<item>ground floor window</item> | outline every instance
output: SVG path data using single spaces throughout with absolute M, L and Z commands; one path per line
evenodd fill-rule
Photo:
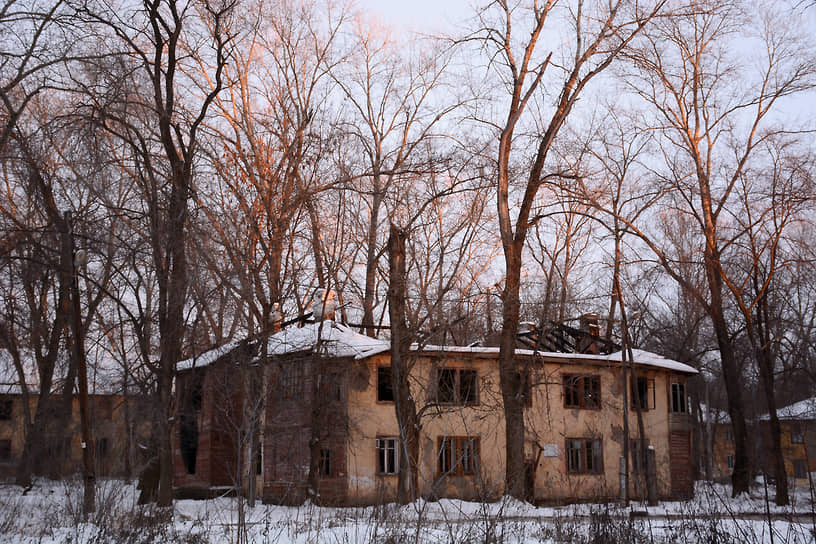
M 397 474 L 399 465 L 398 438 L 378 438 L 376 441 L 376 446 L 378 462 L 378 473 L 389 475 Z
M 602 466 L 602 444 L 600 439 L 582 438 L 572 438 L 566 440 L 567 470 L 570 473 L 601 473 L 603 469 Z
M 324 477 L 328 477 L 332 476 L 332 453 L 330 449 L 320 449 L 319 475 Z
M 479 449 L 479 438 L 473 437 L 439 437 L 437 440 L 439 448 L 438 463 L 438 472 L 442 475 L 470 475 L 474 474 L 478 471 Z
M 727 457 L 727 466 L 729 470 L 733 470 L 734 466 L 734 457 L 732 454 L 728 454 Z
M 805 460 L 793 460 L 793 467 L 794 477 L 798 479 L 802 479 L 807 477 L 807 465 Z
M 0 440 L 0 462 L 7 462 L 11 460 L 11 440 L 7 439 L 2 439 L 4 440 Z

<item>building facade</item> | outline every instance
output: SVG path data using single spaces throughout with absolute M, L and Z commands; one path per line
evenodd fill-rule
M 175 484 L 181 494 L 196 495 L 214 487 L 247 487 L 250 480 L 265 501 L 297 504 L 308 498 L 325 504 L 373 504 L 395 500 L 401 447 L 392 394 L 388 343 L 362 336 L 339 324 L 329 321 L 280 332 L 268 338 L 227 345 L 181 365 L 177 386 L 180 411 L 177 426 Z M 624 449 L 623 405 L 624 385 L 620 354 L 565 354 L 517 350 L 516 360 L 525 384 L 525 476 L 529 501 L 559 503 L 617 498 L 621 492 L 621 460 Z M 494 499 L 502 495 L 505 470 L 503 409 L 499 385 L 498 348 L 428 347 L 412 349 L 410 383 L 419 416 L 420 435 L 418 477 L 419 495 L 428 498 Z M 662 498 L 686 498 L 692 495 L 691 434 L 685 386 L 687 377 L 697 372 L 690 367 L 645 352 L 635 351 L 635 380 L 629 380 L 629 446 L 633 454 L 647 448 L 654 450 L 658 496 Z M 645 470 L 641 456 L 631 455 L 630 497 L 645 496 Z M 636 387 L 639 394 L 644 433 L 640 437 L 636 406 L 630 402 Z

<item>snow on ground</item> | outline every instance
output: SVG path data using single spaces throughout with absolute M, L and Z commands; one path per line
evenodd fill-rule
M 454 500 L 418 501 L 405 506 L 390 504 L 370 507 L 348 508 L 319 507 L 308 503 L 297 508 L 263 504 L 249 509 L 244 501 L 227 497 L 204 501 L 178 500 L 172 510 L 136 506 L 137 491 L 132 483 L 113 480 L 100 480 L 97 498 L 98 509 L 88 522 L 81 522 L 82 485 L 79 480 L 60 482 L 40 480 L 27 493 L 12 485 L 0 486 L 0 544 L 113 543 L 218 543 L 225 542 L 326 543 L 395 543 L 399 542 L 500 543 L 634 542 L 813 543 L 816 514 L 809 489 L 793 489 L 791 506 L 781 507 L 766 503 L 763 486 L 756 487 L 750 495 L 731 500 L 727 486 L 699 482 L 695 499 L 687 502 L 664 502 L 652 509 L 633 502 L 628 508 L 615 504 L 587 504 L 540 508 L 507 497 L 491 504 Z M 245 521 L 239 524 L 242 509 Z

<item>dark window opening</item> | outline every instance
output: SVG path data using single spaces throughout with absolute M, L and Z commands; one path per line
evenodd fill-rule
M 255 472 L 257 475 L 261 475 L 263 471 L 263 465 L 262 448 L 259 440 L 255 440 Z
M 476 370 L 454 369 L 443 368 L 437 371 L 437 402 L 443 404 L 466 405 L 478 404 L 478 374 Z
M 636 383 L 633 381 L 631 389 L 631 404 L 634 409 L 638 407 L 643 411 L 655 409 L 655 384 L 653 379 L 649 379 L 642 377 L 638 377 Z
M 9 398 L 0 399 L 0 420 L 11 420 L 13 412 L 13 400 Z
M 199 435 L 196 414 L 180 413 L 179 435 L 181 455 L 187 474 L 196 474 L 196 461 Z
M 595 409 L 600 409 L 601 405 L 601 397 L 600 376 L 584 376 L 566 375 L 563 377 L 564 395 L 564 406 L 568 408 Z
M 687 409 L 685 388 L 685 384 L 681 383 L 671 383 L 672 408 L 672 412 L 681 413 L 686 413 Z
M 479 453 L 480 442 L 479 438 L 469 437 L 440 437 L 438 440 L 439 447 L 438 462 L 438 470 L 441 475 L 473 475 L 478 471 L 480 451 Z
M 603 472 L 601 440 L 580 438 L 581 439 L 566 439 L 567 472 L 571 473 L 579 473 L 598 474 Z
M 100 438 L 96 440 L 96 446 L 95 452 L 98 459 L 106 459 L 109 455 L 109 442 L 108 438 Z
M 790 430 L 790 440 L 792 444 L 804 444 L 804 437 L 801 426 L 798 424 L 792 424 Z
M 648 442 L 640 439 L 631 439 L 630 442 L 631 464 L 633 473 L 639 474 L 641 473 L 645 473 L 647 469 L 647 465 L 646 454 L 648 446 Z
M 0 462 L 7 462 L 11 461 L 11 439 L 4 439 L 0 441 Z
M 394 396 L 392 384 L 391 366 L 379 366 L 377 369 L 377 401 L 384 402 L 394 402 Z
M 525 407 L 528 407 L 532 406 L 532 389 L 530 375 L 528 371 L 516 372 L 516 377 L 519 382 L 519 395 L 522 402 Z
M 320 449 L 319 472 L 320 476 L 327 477 L 332 476 L 332 457 L 330 449 Z
M 296 399 L 300 398 L 303 392 L 303 385 L 304 377 L 302 367 L 295 363 L 287 363 L 281 367 L 279 376 L 280 394 L 285 399 Z

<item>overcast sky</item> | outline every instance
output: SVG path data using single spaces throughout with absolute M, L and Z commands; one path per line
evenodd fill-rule
M 472 13 L 471 0 L 358 0 L 357 3 L 361 10 L 367 10 L 394 27 L 421 32 L 430 32 L 448 27 L 452 24 L 459 23 Z

